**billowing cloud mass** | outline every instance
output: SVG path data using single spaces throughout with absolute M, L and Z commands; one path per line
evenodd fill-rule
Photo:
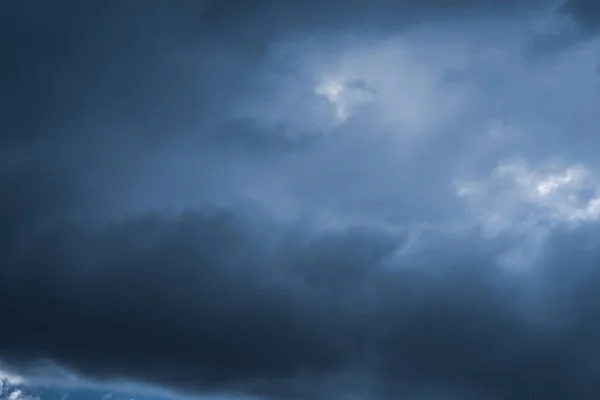
M 600 396 L 600 242 L 600 166 L 597 155 L 600 144 L 599 8 L 595 1 L 360 0 L 282 1 L 256 0 L 140 1 L 39 1 L 4 1 L 0 7 L 2 61 L 0 69 L 0 361 L 11 373 L 31 379 L 61 379 L 60 370 L 83 382 L 132 382 L 194 395 L 241 395 L 261 399 L 526 399 L 584 399 Z

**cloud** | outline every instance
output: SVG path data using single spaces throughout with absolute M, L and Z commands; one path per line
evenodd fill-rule
M 595 32 L 600 25 L 600 8 L 596 2 L 589 0 L 567 0 L 562 7 L 562 11 L 574 19 L 582 30 L 591 32 Z
M 533 391 L 546 398 L 597 394 L 597 386 L 584 378 L 599 366 L 590 352 L 598 327 L 594 318 L 596 253 L 589 248 L 591 231 L 582 242 L 570 240 L 554 248 L 552 241 L 562 241 L 560 232 L 550 242 L 531 286 L 505 273 L 493 258 L 507 243 L 471 235 L 429 246 L 405 259 L 393 256 L 404 237 L 362 228 L 345 231 L 325 231 L 274 224 L 229 212 L 206 213 L 190 213 L 175 217 L 149 216 L 113 224 L 93 233 L 70 227 L 49 231 L 32 242 L 28 252 L 16 256 L 11 268 L 2 270 L 0 312 L 3 323 L 0 352 L 25 372 L 29 361 L 47 358 L 92 378 L 131 378 L 192 390 L 218 390 L 287 397 L 344 394 L 335 384 L 349 374 L 380 396 L 404 393 L 423 388 L 446 388 L 470 394 L 519 395 Z M 571 253 L 577 266 L 565 280 L 563 262 Z
M 86 380 L 142 382 L 192 394 L 240 394 L 258 398 L 424 397 L 538 396 L 548 399 L 598 395 L 597 322 L 597 164 L 598 87 L 596 43 L 589 41 L 551 62 L 527 63 L 521 55 L 545 15 L 557 15 L 546 1 L 414 1 L 238 1 L 174 2 L 134 1 L 112 2 L 6 3 L 0 19 L 6 62 L 2 66 L 0 137 L 0 359 L 23 376 L 52 375 L 45 363 Z M 574 16 L 586 4 L 569 3 Z
M 0 373 L 0 391 L 6 385 L 14 386 L 23 383 L 24 379 L 22 377 L 15 375 L 3 371 L 1 372 Z
M 481 1 L 465 0 L 451 4 L 441 1 L 430 1 L 423 3 L 408 1 L 391 2 L 386 0 L 371 1 L 357 0 L 342 2 L 331 0 L 326 2 L 308 1 L 301 6 L 293 1 L 276 2 L 259 0 L 250 2 L 244 2 L 232 0 L 215 1 L 207 8 L 203 19 L 208 26 L 207 30 L 222 33 L 226 32 L 233 38 L 238 39 L 240 44 L 247 45 L 252 40 L 303 34 L 305 29 L 310 29 L 311 33 L 318 33 L 344 30 L 354 31 L 374 28 L 379 31 L 394 31 L 430 18 L 449 18 L 470 15 L 499 15 L 530 11 L 544 3 L 543 1 L 523 2 L 509 1 L 501 3 L 490 1 Z M 277 16 L 268 26 L 260 23 L 263 16 Z M 241 29 L 234 32 L 229 29 L 232 25 Z M 244 42 L 243 37 L 249 39 Z
M 529 48 L 535 56 L 543 56 L 544 59 L 550 56 L 555 56 L 564 52 L 583 43 L 593 41 L 597 36 L 600 25 L 600 10 L 594 1 L 586 0 L 567 0 L 555 4 L 554 10 L 546 21 L 548 26 L 536 35 Z
M 473 201 L 481 210 L 481 207 L 496 217 L 498 222 L 511 227 L 518 220 L 522 221 L 527 214 L 537 220 L 554 221 L 595 221 L 600 217 L 598 207 L 598 185 L 595 179 L 583 165 L 561 166 L 557 163 L 540 167 L 538 171 L 532 171 L 524 160 L 514 160 L 499 164 L 491 178 L 487 181 L 481 182 L 456 181 L 457 195 Z
M 319 132 L 314 132 L 300 133 L 293 136 L 285 132 L 286 128 L 281 126 L 277 127 L 261 126 L 258 121 L 245 118 L 240 118 L 223 124 L 214 133 L 214 141 L 218 148 L 234 150 L 245 150 L 252 154 L 257 154 L 262 155 L 276 152 L 292 152 L 304 150 L 321 137 Z
M 25 381 L 22 377 L 18 376 L 2 371 L 0 371 L 0 398 L 7 400 L 39 400 L 39 397 L 33 395 L 23 390 L 23 385 Z

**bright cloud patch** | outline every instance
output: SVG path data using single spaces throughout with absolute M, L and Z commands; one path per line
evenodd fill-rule
M 342 122 L 348 117 L 348 112 L 346 100 L 343 96 L 345 89 L 341 82 L 331 79 L 327 79 L 316 87 L 315 92 L 319 95 L 324 96 L 330 104 L 331 103 L 335 108 L 335 117 L 337 121 Z
M 8 373 L 4 371 L 0 370 L 0 388 L 1 388 L 7 385 L 17 385 L 23 383 L 23 378 L 19 376 Z
M 459 197 L 464 198 L 472 209 L 476 210 L 488 228 L 496 231 L 525 223 L 594 221 L 600 218 L 600 189 L 596 177 L 583 165 L 562 166 L 557 164 L 533 168 L 524 160 L 501 162 L 488 180 L 460 181 L 455 182 L 456 193 Z
M 466 103 L 467 98 L 464 91 L 456 87 L 449 90 L 440 85 L 448 69 L 460 65 L 464 60 L 464 50 L 459 47 L 440 49 L 407 42 L 396 38 L 351 49 L 336 61 L 331 69 L 332 73 L 321 79 L 315 89 L 315 93 L 325 98 L 334 108 L 335 123 L 341 123 L 347 120 L 355 108 L 368 104 L 373 105 L 381 123 L 407 133 L 422 133 L 436 127 L 452 118 Z
M 343 123 L 348 119 L 354 108 L 367 103 L 376 99 L 375 95 L 377 91 L 369 86 L 364 80 L 346 81 L 340 79 L 326 78 L 315 88 L 315 93 L 320 96 L 324 97 L 333 107 L 334 111 L 334 123 Z
M 455 180 L 455 194 L 465 201 L 468 209 L 486 234 L 491 236 L 506 235 L 515 238 L 513 245 L 505 251 L 499 254 L 497 261 L 500 265 L 521 271 L 526 271 L 540 254 L 554 228 L 564 224 L 575 225 L 580 223 L 597 221 L 600 217 L 600 187 L 597 179 L 589 169 L 582 165 L 567 165 L 555 163 L 533 167 L 524 159 L 501 162 L 487 179 L 463 180 Z
M 10 374 L 0 370 L 0 399 L 5 400 L 35 400 L 39 399 L 38 397 L 26 392 L 23 387 L 24 383 L 25 383 L 24 379 L 18 376 Z

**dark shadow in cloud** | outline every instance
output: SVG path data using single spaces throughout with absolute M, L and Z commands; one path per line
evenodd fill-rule
M 556 9 L 555 15 L 558 21 L 562 22 L 555 32 L 539 35 L 535 37 L 531 44 L 529 49 L 534 56 L 553 56 L 578 44 L 595 38 L 600 31 L 600 7 L 596 1 L 592 0 L 567 0 L 558 7 Z
M 567 0 L 561 8 L 561 11 L 574 19 L 582 31 L 596 34 L 600 28 L 600 5 L 597 1 L 591 0 Z
M 348 82 L 346 82 L 345 87 L 350 90 L 352 91 L 356 91 L 366 93 L 373 94 L 378 92 L 378 90 L 370 85 L 367 81 L 360 79 L 356 79 Z
M 566 234 L 557 237 L 546 259 L 541 259 L 535 285 L 507 275 L 494 264 L 495 255 L 505 244 L 478 239 L 477 234 L 452 240 L 453 249 L 442 244 L 414 256 L 409 264 L 392 256 L 403 237 L 363 228 L 326 232 L 298 225 L 286 225 L 229 211 L 209 211 L 172 216 L 150 215 L 112 224 L 98 231 L 80 229 L 74 225 L 55 226 L 29 240 L 21 250 L 9 249 L 9 263 L 3 263 L 0 272 L 0 356 L 24 372 L 36 360 L 48 359 L 88 377 L 99 379 L 126 378 L 151 382 L 193 392 L 221 391 L 290 398 L 329 398 L 346 394 L 336 383 L 348 375 L 370 387 L 375 397 L 388 398 L 424 389 L 446 389 L 469 395 L 519 396 L 534 392 L 546 399 L 595 397 L 600 393 L 600 387 L 592 377 L 600 364 L 596 352 L 598 327 L 597 253 L 589 247 L 596 228 L 576 239 Z
M 58 121 L 73 114 L 84 93 L 93 82 L 93 78 L 132 40 L 132 28 L 119 22 L 119 16 L 128 7 L 114 7 L 116 3 L 100 7 L 90 2 L 65 1 L 52 4 L 38 1 L 26 5 L 20 2 L 5 2 L 2 6 L 1 28 L 3 58 L 2 69 L 2 119 L 3 141 L 8 140 L 28 141 L 41 135 Z
M 441 87 L 449 87 L 453 88 L 458 87 L 469 81 L 469 77 L 467 72 L 456 68 L 451 68 L 444 72 L 441 78 L 439 83 Z
M 118 136 L 113 141 L 124 141 L 123 136 L 134 139 L 141 144 L 170 136 L 197 119 L 200 109 L 203 117 L 213 113 L 225 102 L 230 103 L 231 96 L 243 90 L 248 64 L 235 55 L 226 53 L 201 34 L 199 27 L 204 2 L 172 2 L 130 0 L 109 2 L 63 0 L 50 4 L 44 1 L 22 2 L 4 2 L 1 7 L 0 34 L 2 41 L 3 62 L 1 68 L 0 123 L 3 144 L 10 145 L 38 142 L 49 136 L 83 136 L 78 130 L 86 130 L 87 141 L 92 134 L 103 136 Z
M 258 121 L 248 118 L 239 118 L 223 124 L 214 132 L 214 137 L 211 141 L 215 143 L 217 148 L 223 151 L 233 150 L 237 150 L 260 156 L 267 154 L 287 153 L 301 151 L 307 149 L 320 138 L 320 134 L 316 133 L 296 133 L 293 136 L 285 126 L 262 126 Z
M 379 0 L 351 0 L 347 1 L 333 0 L 320 1 L 310 0 L 300 3 L 290 0 L 277 1 L 267 0 L 222 0 L 212 2 L 203 15 L 203 21 L 208 31 L 235 34 L 232 27 L 241 28 L 245 34 L 248 27 L 256 34 L 261 31 L 276 36 L 284 34 L 310 34 L 322 31 L 376 29 L 380 31 L 392 31 L 401 29 L 408 24 L 423 22 L 436 18 L 442 19 L 469 16 L 490 16 L 494 17 L 509 16 L 516 12 L 529 12 L 547 4 L 544 0 L 522 1 L 513 0 L 502 2 L 487 0 L 463 0 L 451 2 L 440 0 L 421 1 L 403 0 L 399 1 Z M 261 24 L 265 17 L 269 19 L 270 24 Z

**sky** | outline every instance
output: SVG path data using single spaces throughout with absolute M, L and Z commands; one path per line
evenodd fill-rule
M 600 163 L 596 155 L 600 144 L 600 3 L 593 0 L 180 0 L 7 0 L 0 3 L 0 285 L 0 377 L 18 377 L 19 381 L 79 385 L 132 385 L 193 399 L 320 400 L 530 399 L 588 399 L 600 396 Z

